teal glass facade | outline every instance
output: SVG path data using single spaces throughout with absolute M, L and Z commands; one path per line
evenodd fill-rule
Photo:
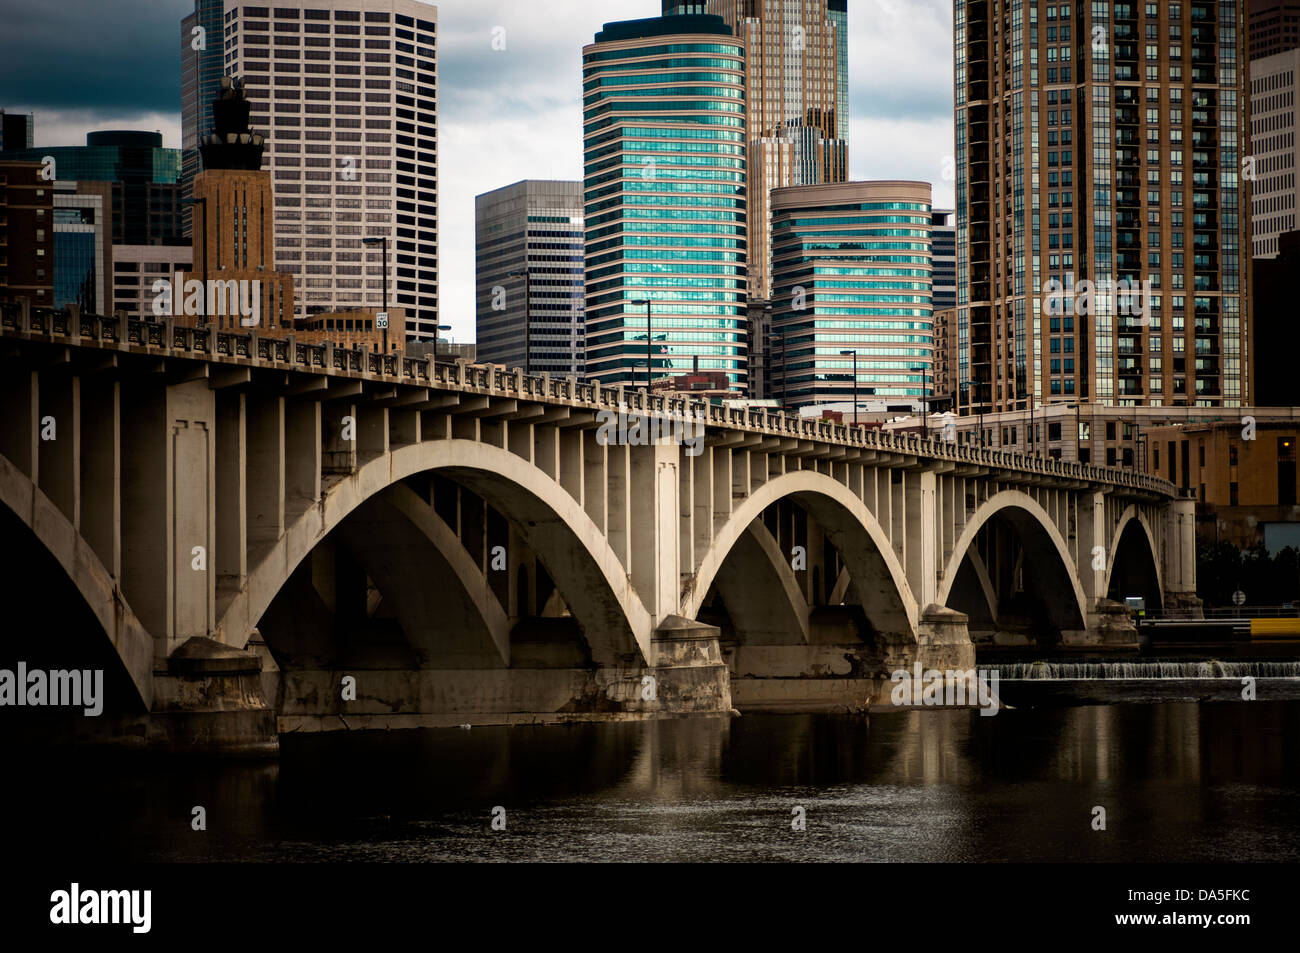
M 123 245 L 187 245 L 183 230 L 183 207 L 181 203 L 182 150 L 163 147 L 161 134 L 147 131 L 102 131 L 89 133 L 86 146 L 61 146 L 2 151 L 4 160 L 42 162 L 53 159 L 55 177 L 60 181 L 113 183 L 112 231 L 111 243 Z
M 718 16 L 685 15 L 609 24 L 584 51 L 584 171 L 587 376 L 608 385 L 646 383 L 647 307 L 636 300 L 651 300 L 650 356 L 653 378 L 692 371 L 724 371 L 735 390 L 747 386 L 746 300 L 747 244 L 745 49 Z
M 858 393 L 860 402 L 919 405 L 933 388 L 932 259 L 930 186 L 925 183 L 849 183 L 777 189 L 772 193 L 773 301 L 773 340 L 769 353 L 775 394 L 794 407 L 853 402 L 853 358 L 842 351 L 857 351 Z

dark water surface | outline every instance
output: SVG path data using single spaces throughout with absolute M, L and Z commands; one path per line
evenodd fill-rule
M 919 711 L 874 715 L 868 720 L 828 715 L 717 718 L 605 725 L 289 736 L 278 763 L 92 756 L 73 752 L 12 755 L 0 795 L 9 847 L 30 851 L 65 850 L 71 858 L 154 861 L 1020 861 L 1233 861 L 1300 860 L 1300 701 L 1217 704 L 1126 705 L 1004 711 L 991 718 L 969 711 Z M 192 807 L 206 808 L 207 831 L 191 830 Z M 490 829 L 495 806 L 505 807 L 506 831 Z M 1106 808 L 1106 831 L 1093 831 L 1094 806 Z M 806 811 L 806 831 L 790 829 L 795 806 Z

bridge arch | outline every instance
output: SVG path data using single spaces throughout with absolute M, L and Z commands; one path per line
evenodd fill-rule
M 67 517 L 31 479 L 4 456 L 0 456 L 0 503 L 20 521 L 58 564 L 99 623 L 137 694 L 131 701 L 147 711 L 152 705 L 154 640 L 127 603 L 123 594 L 96 553 Z
M 960 570 L 980 531 L 997 515 L 1010 523 L 1035 568 L 1045 573 L 1053 588 L 1063 594 L 1065 598 L 1047 602 L 1054 623 L 1063 631 L 1087 629 L 1088 601 L 1066 544 L 1053 520 L 1033 497 L 1019 490 L 1003 490 L 988 498 L 970 518 L 955 545 L 940 582 L 937 600 L 939 604 L 947 606 Z M 982 579 L 979 587 L 987 592 L 989 587 Z
M 367 462 L 329 488 L 321 500 L 290 525 L 250 574 L 246 585 L 221 615 L 218 629 L 224 642 L 242 647 L 281 587 L 311 550 L 369 498 L 411 476 L 436 470 L 469 488 L 515 524 L 527 545 L 543 561 L 586 637 L 595 661 L 604 666 L 650 663 L 653 620 L 632 587 L 629 577 L 604 537 L 581 506 L 561 485 L 512 451 L 474 441 L 451 439 L 422 442 L 394 450 Z
M 800 504 L 816 518 L 840 553 L 863 598 L 874 591 L 882 594 L 881 602 L 862 606 L 874 628 L 889 640 L 915 642 L 920 613 L 909 582 L 886 535 L 869 509 L 849 488 L 828 475 L 814 471 L 794 471 L 768 481 L 742 501 L 717 533 L 695 570 L 693 586 L 683 599 L 684 615 L 694 619 L 728 556 L 741 538 L 769 506 L 788 498 Z
M 1103 592 L 1109 598 L 1122 599 L 1128 595 L 1140 595 L 1147 599 L 1147 611 L 1160 611 L 1163 607 L 1163 574 L 1154 532 L 1144 513 L 1136 504 L 1130 504 L 1120 516 L 1107 551 L 1108 561 Z M 1111 594 L 1112 584 L 1121 583 L 1130 590 Z

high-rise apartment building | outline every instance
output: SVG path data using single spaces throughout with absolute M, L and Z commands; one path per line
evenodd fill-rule
M 1250 0 L 1250 24 L 1249 47 L 1251 60 L 1274 55 L 1300 47 L 1300 0 Z
M 653 377 L 696 369 L 726 372 L 737 391 L 747 387 L 746 306 L 747 246 L 745 47 L 721 18 L 703 15 L 684 15 L 608 24 L 583 51 L 586 375 L 607 384 L 645 384 L 649 360 Z
M 847 178 L 848 98 L 847 34 L 847 0 L 707 0 L 707 12 L 721 16 L 745 44 L 748 52 L 746 87 L 749 107 L 750 247 L 750 295 L 766 300 L 772 295 L 769 193 L 774 188 L 842 181 Z
M 525 180 L 476 197 L 476 350 L 483 362 L 525 368 L 530 372 L 580 376 L 583 372 L 584 331 L 584 265 L 583 186 L 582 182 Z
M 408 336 L 433 341 L 438 324 L 437 163 L 437 7 L 415 0 L 265 0 L 257 5 L 225 0 L 225 73 L 245 79 L 254 129 L 265 130 L 271 142 L 263 166 L 272 173 L 275 199 L 275 260 L 294 272 L 298 318 L 359 308 L 382 309 L 383 267 L 379 246 L 362 246 L 363 237 L 388 238 L 389 304 L 406 309 Z
M 1042 4 L 1011 0 L 955 0 L 958 299 L 958 403 L 963 413 L 1021 410 L 1052 401 L 1132 405 L 1240 406 L 1250 401 L 1249 217 L 1241 175 L 1249 128 L 1245 0 Z
M 951 210 L 933 210 L 931 232 L 933 276 L 933 307 L 936 312 L 955 307 L 956 301 L 956 236 L 955 213 Z
M 180 35 L 182 142 L 181 193 L 184 199 L 192 197 L 193 179 L 201 169 L 199 148 L 202 138 L 212 132 L 209 104 L 219 94 L 221 78 L 225 75 L 225 0 L 194 0 L 194 12 L 182 19 Z M 183 216 L 183 234 L 188 240 L 192 233 L 192 219 L 188 205 Z
M 11 301 L 21 297 L 28 297 L 34 306 L 50 308 L 54 299 L 54 213 L 52 184 L 41 178 L 42 164 L 34 162 L 0 161 L 0 301 Z
M 774 391 L 789 405 L 799 407 L 852 401 L 855 385 L 859 399 L 869 396 L 897 405 L 911 403 L 920 408 L 932 379 L 932 341 L 931 186 L 922 182 L 883 181 L 838 183 L 777 189 L 771 194 L 774 298 L 771 312 L 775 343 L 768 346 Z
M 1251 209 L 1253 258 L 1274 257 L 1279 253 L 1279 236 L 1297 228 L 1297 204 L 1300 199 L 1300 183 L 1296 180 L 1300 167 L 1300 144 L 1297 140 L 1297 122 L 1300 99 L 1300 47 L 1288 51 L 1252 60 L 1250 64 L 1251 158 L 1254 167 L 1251 185 Z

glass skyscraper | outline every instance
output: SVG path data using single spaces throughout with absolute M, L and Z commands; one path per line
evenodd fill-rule
M 224 0 L 194 0 L 194 13 L 183 18 L 181 25 L 181 71 L 182 155 L 181 186 L 183 198 L 191 198 L 193 178 L 202 169 L 199 149 L 202 138 L 212 132 L 212 119 L 208 106 L 220 91 L 221 79 L 224 74 Z M 184 214 L 184 235 L 191 236 L 192 213 L 187 205 Z
M 774 188 L 844 181 L 848 174 L 848 109 L 847 6 L 845 0 L 707 0 L 707 12 L 721 16 L 747 47 L 746 97 L 749 108 L 750 252 L 750 295 L 758 300 L 771 298 L 769 193 Z
M 746 308 L 747 242 L 745 48 L 720 17 L 683 15 L 608 24 L 584 50 L 585 248 L 587 376 L 607 384 L 646 382 L 647 343 L 654 377 L 698 369 L 725 372 L 734 389 L 743 391 L 747 383 Z M 651 312 L 651 341 L 647 342 L 646 299 Z
M 477 358 L 480 362 L 526 368 L 535 374 L 546 372 L 557 376 L 582 375 L 584 345 L 583 298 L 584 244 L 582 182 L 526 180 L 476 196 L 476 328 Z
M 844 351 L 856 351 L 858 400 L 919 407 L 931 381 L 932 321 L 931 186 L 922 182 L 882 181 L 827 184 L 776 189 L 771 195 L 774 296 L 772 302 L 773 342 L 768 348 L 774 395 L 794 407 L 853 401 L 855 359 Z

